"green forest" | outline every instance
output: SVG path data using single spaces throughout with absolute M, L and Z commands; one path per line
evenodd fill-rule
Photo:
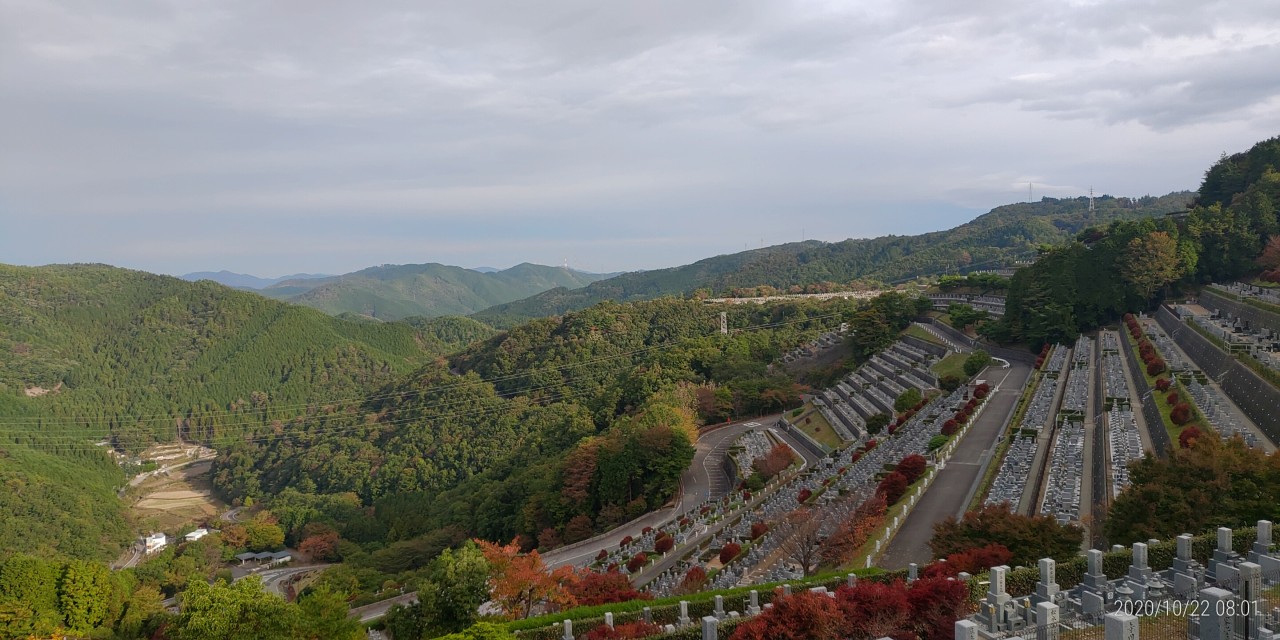
M 953 229 L 910 236 L 887 236 L 871 239 L 852 239 L 834 243 L 813 241 L 786 244 L 709 258 L 685 266 L 619 275 L 578 289 L 555 288 L 524 300 L 498 305 L 475 314 L 475 318 L 496 327 L 510 327 L 531 319 L 582 309 L 605 300 L 621 302 L 649 299 L 665 295 L 731 295 L 737 290 L 767 286 L 783 292 L 800 293 L 823 283 L 834 286 L 867 279 L 894 284 L 920 276 L 951 274 L 995 268 L 1033 259 L 1041 246 L 1065 243 L 1081 230 L 1119 220 L 1139 220 L 1185 210 L 1193 195 L 1187 191 L 1159 197 L 1128 198 L 1098 197 L 1091 212 L 1087 198 L 1062 199 L 1044 198 L 1040 202 L 1004 205 Z
M 1082 230 L 1071 243 L 1046 249 L 1033 266 L 1017 271 L 1010 283 L 1004 321 L 987 325 L 987 334 L 1000 342 L 1028 344 L 1034 349 L 1047 342 L 1071 343 L 1079 333 L 1116 320 L 1125 312 L 1143 310 L 1168 293 L 1214 281 L 1230 281 L 1259 271 L 1258 259 L 1268 239 L 1280 230 L 1275 208 L 1280 199 L 1280 175 L 1274 170 L 1280 163 L 1280 137 L 1255 144 L 1249 151 L 1224 157 L 1210 168 L 1189 212 L 1134 221 L 1126 220 Z

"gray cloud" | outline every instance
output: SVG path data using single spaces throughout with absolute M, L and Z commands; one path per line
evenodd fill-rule
M 557 261 L 570 254 L 603 270 L 666 266 L 765 242 L 916 232 L 954 224 L 992 206 L 1024 198 L 1028 181 L 1039 184 L 1039 195 L 1073 195 L 1094 186 L 1114 194 L 1137 195 L 1192 187 L 1212 159 L 1276 133 L 1280 10 L 1274 2 L 940 0 L 839 2 L 589 2 L 344 3 L 219 1 L 71 2 L 0 0 L 0 224 L 19 233 L 0 234 L 0 260 L 23 262 L 99 260 L 170 272 L 223 267 L 264 272 L 326 271 L 384 262 L 437 260 L 464 264 Z

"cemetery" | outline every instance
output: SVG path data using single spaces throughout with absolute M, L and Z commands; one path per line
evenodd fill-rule
M 1116 571 L 1115 562 L 1126 550 L 1119 546 L 1110 555 L 1094 549 L 1087 553 L 1084 571 L 1075 585 L 1065 588 L 1058 584 L 1056 561 L 1041 558 L 1033 591 L 1016 597 L 1007 592 L 1011 571 L 1007 566 L 993 567 L 977 613 L 955 624 L 955 640 L 1045 640 L 1102 626 L 1106 640 L 1139 639 L 1139 618 L 1162 616 L 1182 629 L 1181 637 L 1196 640 L 1271 640 L 1280 636 L 1280 599 L 1266 591 L 1280 584 L 1280 553 L 1275 552 L 1270 521 L 1259 522 L 1251 545 L 1243 549 L 1233 540 L 1234 530 L 1219 527 L 1212 552 L 1204 553 L 1199 540 L 1186 533 L 1178 537 L 1172 554 L 1168 554 L 1168 544 L 1155 540 L 1133 543 L 1123 572 Z
M 1132 410 L 1127 408 L 1117 408 L 1105 413 L 1107 433 L 1109 461 L 1109 473 L 1112 497 L 1118 496 L 1123 489 L 1131 484 L 1128 467 L 1130 463 L 1140 459 L 1144 453 L 1142 441 L 1137 428 L 1136 419 Z
M 1064 417 L 1056 432 L 1053 443 L 1040 513 L 1053 516 L 1061 523 L 1079 521 L 1080 505 L 1084 467 L 1084 430 L 1081 422 Z
M 1043 374 L 1032 392 L 1018 422 L 1010 432 L 1011 443 L 1005 452 L 985 500 L 986 504 L 1009 503 L 1016 511 L 1026 491 L 1040 446 L 1036 437 L 1050 419 L 1062 376 L 1067 364 L 1067 348 L 1057 344 L 1052 350 L 1043 367 Z M 1087 375 L 1081 377 L 1087 380 Z
M 675 553 L 680 559 L 654 574 L 639 566 L 633 581 L 657 598 L 674 594 L 692 566 L 702 566 L 710 578 L 707 589 L 722 589 L 761 583 L 803 579 L 811 568 L 800 567 L 779 550 L 786 541 L 776 524 L 802 506 L 813 510 L 823 537 L 851 515 L 866 497 L 872 495 L 883 474 L 905 457 L 918 453 L 940 465 L 953 446 L 931 452 L 930 445 L 948 420 L 971 403 L 969 387 L 961 387 L 947 395 L 938 395 L 874 438 L 867 438 L 862 423 L 852 421 L 870 406 L 887 402 L 892 416 L 892 401 L 886 392 L 905 388 L 907 384 L 932 391 L 928 385 L 934 380 L 927 368 L 936 357 L 899 341 L 837 385 L 813 396 L 814 405 L 826 409 L 823 416 L 849 430 L 853 444 L 828 454 L 820 463 L 784 479 L 772 483 L 757 495 L 735 494 L 728 498 L 698 506 L 670 530 L 677 544 L 664 558 Z M 626 573 L 626 561 L 642 551 L 652 550 L 659 531 L 652 531 L 597 560 L 597 567 L 617 565 Z M 745 435 L 737 442 L 742 446 L 735 464 L 746 464 L 746 458 L 767 453 L 767 437 Z M 867 564 L 887 545 L 889 537 L 905 518 L 905 511 L 887 523 L 887 532 L 870 544 Z M 720 563 L 722 549 L 735 544 L 742 551 L 727 563 Z M 910 509 L 923 493 L 924 484 L 901 500 Z M 769 523 L 769 531 L 752 540 L 752 524 Z
M 987 576 L 962 573 L 954 579 L 966 582 L 978 612 L 955 623 L 955 640 L 1049 640 L 1068 637 L 1104 640 L 1139 640 L 1139 620 L 1164 622 L 1160 628 L 1177 630 L 1176 637 L 1194 640 L 1275 640 L 1280 632 L 1280 554 L 1274 546 L 1272 522 L 1260 521 L 1256 528 L 1224 529 L 1202 536 L 1181 535 L 1174 541 L 1153 540 L 1107 551 L 1095 550 L 1063 564 L 1044 558 L 1034 567 L 994 567 Z M 912 568 L 866 576 L 840 573 L 734 589 L 718 593 L 700 593 L 649 602 L 637 601 L 611 606 L 609 611 L 589 610 L 586 619 L 549 616 L 550 621 L 530 620 L 514 633 L 524 640 L 565 640 L 582 636 L 602 625 L 614 626 L 640 620 L 661 627 L 666 637 L 711 640 L 727 639 L 739 623 L 771 608 L 775 599 L 804 591 L 826 594 L 861 581 L 914 581 L 920 570 Z

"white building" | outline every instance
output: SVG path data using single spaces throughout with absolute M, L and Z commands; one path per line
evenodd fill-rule
M 164 533 L 158 532 L 147 535 L 143 540 L 146 554 L 150 554 L 158 551 L 164 548 L 167 544 L 167 538 Z
M 187 542 L 192 542 L 200 539 L 209 534 L 209 530 L 205 528 L 199 528 L 185 535 L 184 538 Z

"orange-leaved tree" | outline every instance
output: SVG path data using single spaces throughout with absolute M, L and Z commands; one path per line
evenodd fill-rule
M 575 606 L 576 601 L 568 588 L 578 579 L 573 567 L 561 567 L 549 572 L 537 550 L 522 555 L 517 540 L 502 546 L 486 541 L 476 540 L 490 566 L 489 584 L 492 598 L 503 610 L 506 615 L 517 618 L 528 618 L 537 604 L 545 602 L 552 608 L 561 609 Z

